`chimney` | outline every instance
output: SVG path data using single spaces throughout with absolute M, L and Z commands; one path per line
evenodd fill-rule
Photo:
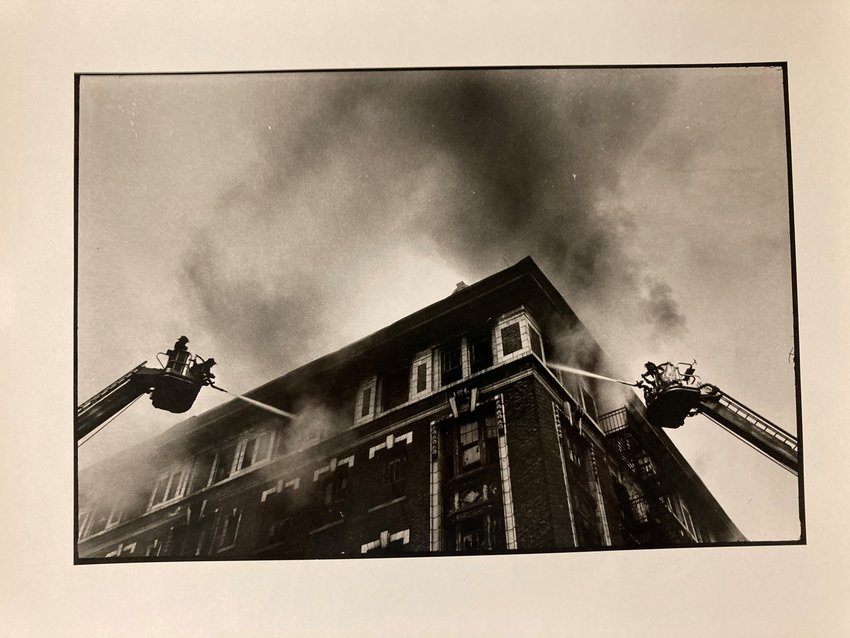
M 463 281 L 461 281 L 456 284 L 456 287 L 452 294 L 454 294 L 468 287 L 466 283 Z

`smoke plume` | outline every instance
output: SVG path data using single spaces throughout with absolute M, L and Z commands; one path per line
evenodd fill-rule
M 670 288 L 652 270 L 650 257 L 633 253 L 629 237 L 640 224 L 639 213 L 606 203 L 617 197 L 621 171 L 662 117 L 672 88 L 648 71 L 504 70 L 281 75 L 271 79 L 275 101 L 256 114 L 257 159 L 223 188 L 218 207 L 185 264 L 186 287 L 202 312 L 201 320 L 227 342 L 240 345 L 267 375 L 279 374 L 342 343 L 331 338 L 364 307 L 391 298 L 401 272 L 412 269 L 427 256 L 436 256 L 474 281 L 530 254 L 583 317 L 603 323 L 615 314 L 623 325 L 651 334 L 680 334 L 686 326 Z M 425 266 L 417 276 L 429 277 Z

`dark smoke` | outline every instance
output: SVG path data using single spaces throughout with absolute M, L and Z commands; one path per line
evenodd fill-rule
M 640 223 L 636 213 L 605 204 L 617 192 L 621 171 L 663 116 L 673 85 L 651 71 L 511 70 L 281 75 L 270 84 L 279 107 L 257 126 L 259 160 L 225 189 L 208 228 L 185 263 L 186 283 L 210 330 L 245 349 L 273 375 L 328 349 L 327 336 L 343 323 L 350 309 L 392 296 L 391 277 L 399 248 L 414 253 L 435 251 L 467 277 L 483 277 L 531 254 L 573 306 L 623 314 L 624 323 L 647 326 L 657 334 L 679 335 L 686 326 L 670 288 L 654 274 L 646 258 L 631 251 L 630 235 Z M 376 286 L 364 293 L 363 283 L 371 280 Z

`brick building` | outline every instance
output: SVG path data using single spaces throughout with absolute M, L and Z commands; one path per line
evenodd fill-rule
M 602 352 L 561 296 L 529 257 L 516 265 L 467 287 L 361 340 L 295 370 L 248 393 L 249 397 L 295 414 L 295 419 L 282 418 L 240 401 L 232 401 L 182 423 L 153 440 L 85 470 L 79 474 L 78 560 L 97 558 L 295 558 L 507 551 L 543 551 L 614 547 L 657 547 L 745 541 L 741 534 L 663 432 L 649 426 L 637 397 L 612 384 L 551 371 L 547 359 L 609 374 Z

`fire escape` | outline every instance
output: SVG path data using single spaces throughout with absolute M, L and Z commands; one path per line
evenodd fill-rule
M 624 407 L 600 416 L 598 422 L 605 435 L 605 443 L 613 457 L 621 463 L 639 488 L 637 492 L 630 490 L 623 492 L 620 505 L 622 513 L 622 533 L 628 545 L 651 546 L 675 544 L 691 544 L 699 541 L 694 532 L 685 521 L 675 493 L 665 481 L 656 464 L 650 457 L 637 435 L 628 409 Z

